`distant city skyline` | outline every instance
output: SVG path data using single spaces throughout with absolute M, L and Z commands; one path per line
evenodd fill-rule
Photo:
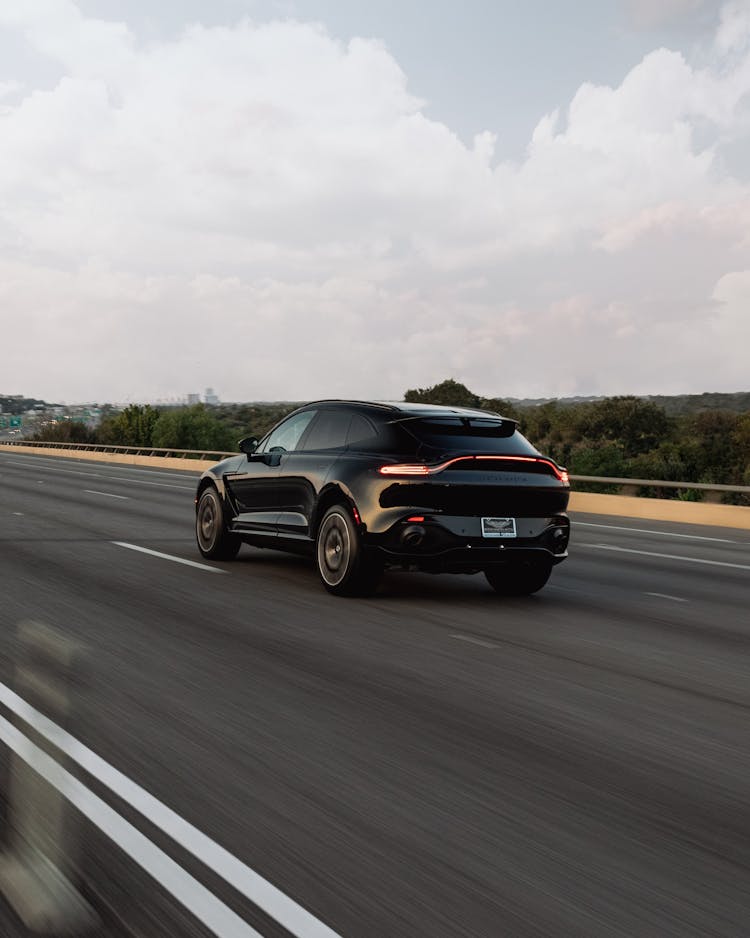
M 452 376 L 482 395 L 521 398 L 746 390 L 750 379 L 750 0 L 584 0 L 576 4 L 483 0 L 372 4 L 363 0 L 169 0 L 29 0 L 0 7 L 0 322 L 4 350 L 2 379 L 8 388 L 29 387 L 49 400 L 142 402 L 183 398 L 211 380 L 224 400 L 306 400 L 324 397 L 393 398 Z

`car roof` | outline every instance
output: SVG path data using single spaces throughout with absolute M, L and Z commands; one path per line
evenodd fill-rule
M 415 402 L 374 401 L 342 399 L 326 399 L 307 403 L 302 409 L 314 407 L 343 405 L 350 406 L 356 406 L 400 413 L 410 417 L 425 416 L 456 416 L 491 417 L 501 418 L 502 416 L 497 412 L 450 405 L 439 405 Z

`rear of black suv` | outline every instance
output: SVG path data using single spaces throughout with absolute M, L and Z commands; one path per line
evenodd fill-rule
M 358 508 L 366 532 L 365 543 L 386 566 L 398 566 L 436 572 L 483 572 L 498 592 L 518 595 L 533 592 L 545 585 L 553 566 L 566 558 L 570 527 L 566 512 L 569 496 L 569 483 L 566 471 L 540 453 L 520 434 L 514 421 L 478 411 L 401 405 L 398 415 L 392 414 L 381 430 L 389 436 L 391 453 L 353 487 L 361 490 Z

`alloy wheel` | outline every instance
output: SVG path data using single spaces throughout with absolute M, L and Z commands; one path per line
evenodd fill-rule
M 335 586 L 341 583 L 349 568 L 351 553 L 351 542 L 349 530 L 346 520 L 339 512 L 327 515 L 318 537 L 318 564 L 321 575 L 326 583 L 330 586 Z

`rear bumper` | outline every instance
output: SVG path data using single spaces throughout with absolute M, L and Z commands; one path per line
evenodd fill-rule
M 409 517 L 402 518 L 383 534 L 366 536 L 366 545 L 388 566 L 414 567 L 437 572 L 451 570 L 458 572 L 512 564 L 521 560 L 535 559 L 555 565 L 566 559 L 571 524 L 566 514 L 559 513 L 545 518 L 515 518 L 517 537 L 483 537 L 480 517 L 419 515 L 423 520 L 417 521 Z

